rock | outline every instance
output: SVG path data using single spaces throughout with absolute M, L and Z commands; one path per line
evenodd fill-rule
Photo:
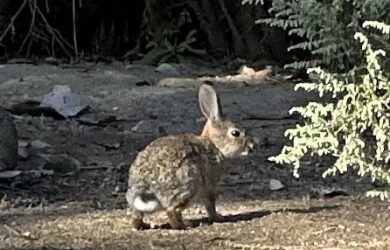
M 19 160 L 26 160 L 28 158 L 29 154 L 27 150 L 23 147 L 21 147 L 19 146 L 18 150 L 18 154 Z
M 40 140 L 35 140 L 30 143 L 30 144 L 32 148 L 41 149 L 50 147 L 51 145 L 47 143 Z
M 25 148 L 27 147 L 31 144 L 27 141 L 23 140 L 19 140 L 18 145 L 20 146 L 18 147 Z
M 264 69 L 257 71 L 256 71 L 255 75 L 257 76 L 255 77 L 261 79 L 266 78 L 272 76 L 274 73 L 274 67 L 270 65 L 267 65 Z
M 0 108 L 0 171 L 7 169 L 13 169 L 17 166 L 18 154 L 18 148 L 17 133 L 13 119 L 4 109 Z
M 162 63 L 156 68 L 156 72 L 162 73 L 167 75 L 178 76 L 180 75 L 180 73 L 176 68 L 171 65 L 166 63 Z
M 275 191 L 279 190 L 284 188 L 284 186 L 279 180 L 275 179 L 270 179 L 269 182 L 269 186 L 270 190 Z
M 246 75 L 253 75 L 257 72 L 254 69 L 249 67 L 245 65 L 244 65 L 240 67 L 238 71 L 239 74 Z
M 274 70 L 273 66 L 269 65 L 267 65 L 264 69 L 256 71 L 252 68 L 248 67 L 245 65 L 243 65 L 238 71 L 239 75 L 235 76 L 237 78 L 243 78 L 247 77 L 251 79 L 252 78 L 258 80 L 264 80 L 270 77 L 274 74 Z
M 171 77 L 169 78 L 165 78 L 159 81 L 158 86 L 171 87 L 199 87 L 202 83 L 203 82 L 195 79 L 187 78 L 179 78 Z
M 68 85 L 55 85 L 52 92 L 44 96 L 40 107 L 48 107 L 53 109 L 65 118 L 70 117 L 76 116 L 83 111 L 89 108 L 89 106 L 85 98 L 77 94 L 73 93 Z
M 80 169 L 81 163 L 76 159 L 70 156 L 65 154 L 51 155 L 42 155 L 44 154 L 40 155 L 46 162 L 43 167 L 44 170 L 51 170 L 55 172 L 53 173 L 67 174 L 78 171 Z

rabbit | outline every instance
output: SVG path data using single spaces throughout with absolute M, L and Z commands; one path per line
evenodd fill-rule
M 201 111 L 207 119 L 202 132 L 200 135 L 190 133 L 175 135 L 170 135 L 156 139 L 147 146 L 139 153 L 130 167 L 129 171 L 128 188 L 126 194 L 126 199 L 132 211 L 131 225 L 135 229 L 142 229 L 147 227 L 143 220 L 144 214 L 164 210 L 167 215 L 171 229 L 185 229 L 186 225 L 183 221 L 181 213 L 191 202 L 198 201 L 205 206 L 209 222 L 221 221 L 223 217 L 216 212 L 215 204 L 216 198 L 216 190 L 219 180 L 224 172 L 222 163 L 224 159 L 245 155 L 253 151 L 254 145 L 253 137 L 237 124 L 223 117 L 217 93 L 211 85 L 204 84 L 199 87 L 198 97 Z

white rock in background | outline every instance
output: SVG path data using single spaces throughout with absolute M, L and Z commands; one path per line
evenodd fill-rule
M 168 77 L 166 78 L 164 78 L 158 82 L 157 86 L 172 87 L 199 87 L 202 83 L 203 82 L 195 79 L 187 78 Z
M 171 65 L 166 63 L 163 63 L 159 65 L 155 70 L 157 72 L 169 75 L 175 76 L 179 76 L 180 74 L 180 73 L 175 67 Z
M 279 190 L 284 188 L 284 186 L 279 180 L 275 179 L 270 179 L 269 182 L 269 186 L 270 190 L 275 191 Z
M 245 65 L 244 65 L 240 67 L 238 71 L 239 74 L 246 75 L 253 75 L 257 72 L 254 69 L 249 67 Z

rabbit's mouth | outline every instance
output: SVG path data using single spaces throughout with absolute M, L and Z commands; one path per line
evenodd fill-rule
M 246 148 L 241 154 L 241 156 L 247 156 L 251 153 L 253 153 L 254 149 L 254 143 L 250 142 L 252 143 L 248 143 Z

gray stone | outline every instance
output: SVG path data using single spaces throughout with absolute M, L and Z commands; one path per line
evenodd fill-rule
M 170 78 L 165 78 L 160 81 L 157 85 L 159 86 L 170 87 L 198 87 L 203 83 L 200 81 L 195 79 L 189 78 L 184 78 L 168 77 Z
M 162 63 L 156 68 L 156 72 L 157 72 L 168 75 L 175 76 L 179 76 L 180 74 L 180 73 L 175 67 L 171 65 L 166 63 Z
M 17 133 L 13 119 L 4 109 L 0 108 L 0 171 L 7 169 L 13 169 L 17 166 L 18 154 L 18 148 Z

